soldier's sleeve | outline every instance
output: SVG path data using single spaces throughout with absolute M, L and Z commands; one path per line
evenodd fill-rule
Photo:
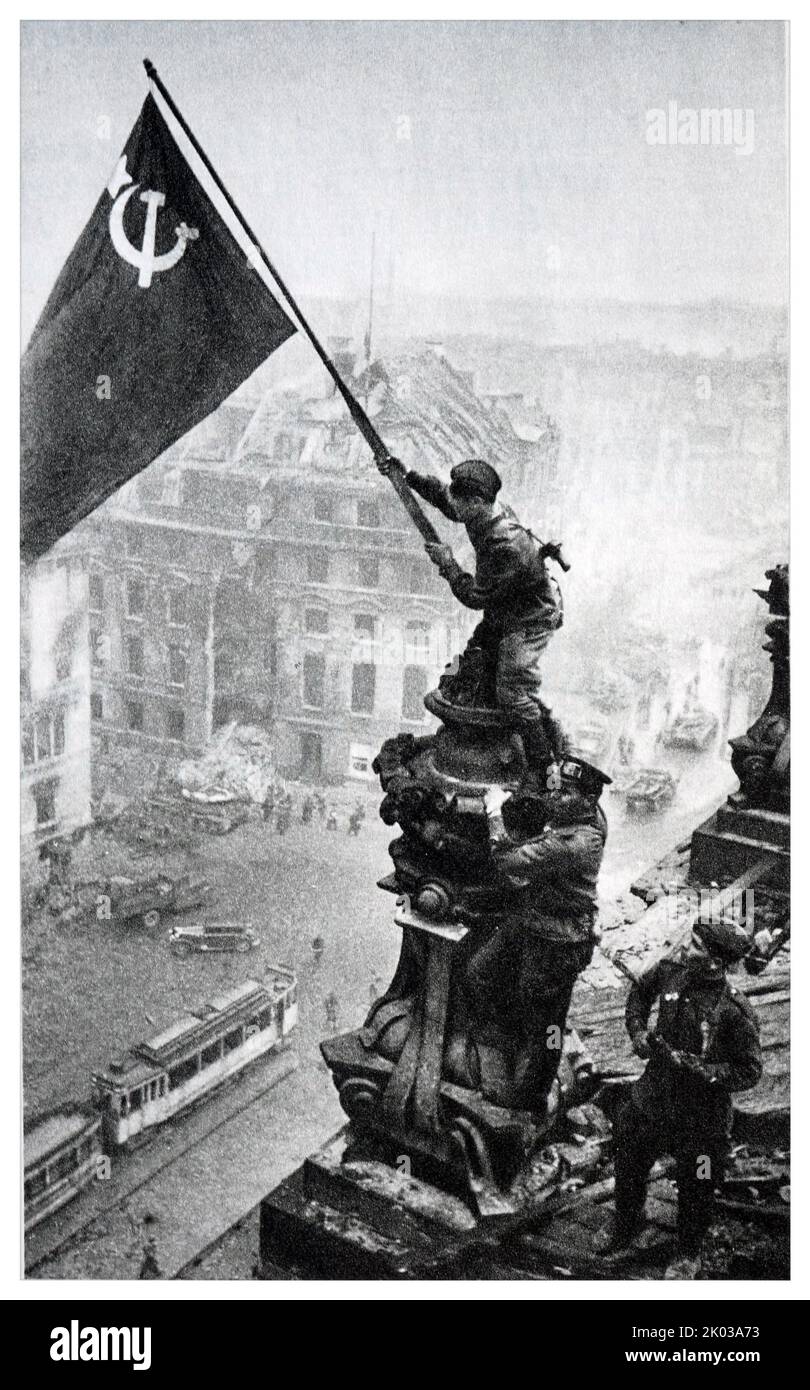
M 488 542 L 485 557 L 480 557 L 476 576 L 468 574 L 454 561 L 445 573 L 452 591 L 462 604 L 473 609 L 483 609 L 492 604 L 504 600 L 519 587 L 523 579 L 523 568 L 520 556 L 507 538 L 493 538 Z
M 570 847 L 550 830 L 545 831 L 541 836 L 518 844 L 508 836 L 500 817 L 493 817 L 489 822 L 491 851 L 493 859 L 502 877 L 511 888 L 523 888 L 549 874 L 559 874 L 570 859 Z
M 456 512 L 447 486 L 438 479 L 429 475 L 424 475 L 410 469 L 406 474 L 406 481 L 411 489 L 452 521 L 458 522 L 459 518 Z
M 715 1081 L 730 1091 L 742 1091 L 750 1089 L 756 1085 L 761 1077 L 763 1069 L 759 1025 L 756 1015 L 747 1000 L 736 992 L 732 995 L 732 1001 L 728 1027 L 724 1031 L 721 1049 L 728 1054 L 725 1060 L 705 1064 L 705 1071 L 709 1081 Z
M 632 1038 L 647 1028 L 649 1017 L 656 999 L 661 991 L 663 971 L 662 967 L 663 963 L 658 961 L 642 973 L 638 980 L 631 985 L 626 1007 L 625 1022 L 628 1034 Z

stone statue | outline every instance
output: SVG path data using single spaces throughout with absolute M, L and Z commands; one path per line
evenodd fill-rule
M 789 807 L 790 734 L 789 567 L 780 564 L 765 573 L 770 582 L 767 590 L 755 590 L 766 602 L 772 617 L 765 630 L 768 639 L 763 648 L 770 652 L 773 666 L 772 690 L 766 707 L 745 735 L 730 740 L 732 766 L 740 781 L 740 792 L 732 800 L 739 806 L 786 811 Z
M 561 1111 L 590 1094 L 593 1067 L 566 1021 L 573 986 L 595 947 L 596 885 L 607 830 L 598 797 L 609 778 L 575 755 L 540 697 L 539 659 L 563 619 L 560 592 L 545 563 L 560 548 L 542 544 L 496 501 L 501 479 L 485 462 L 472 460 L 453 468 L 450 487 L 405 471 L 395 459 L 379 464 L 400 489 L 406 483 L 467 529 L 476 553 L 476 575 L 463 573 L 448 548 L 429 540 L 427 548 L 461 602 L 484 613 L 454 676 L 424 698 L 426 706 L 441 722 L 437 732 L 420 737 L 402 733 L 386 740 L 373 764 L 384 793 L 379 815 L 400 832 L 388 847 L 394 869 L 378 886 L 395 894 L 403 944 L 394 978 L 372 1005 L 363 1027 L 323 1041 L 322 1050 L 351 1123 L 351 1153 L 396 1167 L 405 1155 L 414 1176 L 471 1199 L 481 1218 L 524 1210 L 557 1171 L 543 1146 Z

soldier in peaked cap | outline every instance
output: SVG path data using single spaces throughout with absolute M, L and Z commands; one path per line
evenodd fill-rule
M 502 788 L 492 788 L 485 799 L 492 859 L 505 890 L 505 909 L 496 932 L 471 959 L 467 974 L 468 995 L 478 1018 L 495 1022 L 514 1021 L 519 1036 L 513 1105 L 543 1113 L 560 1061 L 566 1019 L 576 978 L 589 965 L 596 941 L 597 881 L 607 833 L 606 821 L 598 800 L 602 789 L 610 779 L 584 760 L 570 755 L 561 763 L 552 762 L 545 767 L 546 790 L 509 796 Z
M 483 652 L 485 666 L 494 667 L 494 691 L 498 706 L 512 714 L 521 733 L 529 760 L 535 768 L 563 750 L 563 734 L 538 694 L 541 682 L 539 661 L 552 635 L 563 624 L 562 600 L 558 584 L 548 572 L 547 559 L 552 558 L 563 564 L 559 543 L 543 543 L 519 522 L 512 509 L 497 501 L 502 482 L 495 469 L 481 459 L 465 460 L 452 468 L 449 487 L 431 476 L 405 470 L 399 460 L 383 459 L 377 466 L 387 477 L 397 468 L 411 489 L 453 521 L 464 525 L 477 557 L 474 577 L 461 569 L 448 545 L 427 544 L 427 552 L 461 603 L 484 614 L 460 660 L 458 688 L 464 670 L 474 670 Z
M 605 1253 L 628 1246 L 642 1227 L 648 1174 L 655 1159 L 666 1152 L 675 1156 L 677 1169 L 679 1258 L 668 1268 L 665 1278 L 693 1278 L 698 1268 L 700 1245 L 713 1217 L 715 1189 L 722 1177 L 732 1125 L 732 1093 L 755 1087 L 763 1071 L 758 1022 L 747 1000 L 726 977 L 726 969 L 750 950 L 750 937 L 730 918 L 715 919 L 710 916 L 697 920 L 690 940 L 677 959 L 660 959 L 631 986 L 626 1009 L 626 1024 L 636 1055 L 649 1061 L 616 1122 L 616 1227 L 601 1241 Z M 648 1019 L 657 999 L 659 1012 L 655 1032 L 648 1032 Z

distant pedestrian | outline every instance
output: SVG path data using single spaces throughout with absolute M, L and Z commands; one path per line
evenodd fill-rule
M 331 806 L 326 823 L 326 831 L 337 831 L 338 827 L 337 815 L 334 807 Z
M 154 1237 L 150 1235 L 143 1246 L 143 1254 L 138 1277 L 140 1280 L 151 1279 L 161 1279 L 163 1276 L 158 1263 L 156 1251 L 156 1242 Z
M 285 835 L 290 826 L 291 818 L 290 810 L 285 806 L 279 810 L 276 822 L 276 830 L 278 835 Z
M 355 809 L 350 815 L 348 819 L 347 830 L 347 834 L 352 835 L 358 835 L 360 831 L 363 817 Z
M 301 815 L 302 824 L 309 825 L 312 819 L 314 806 L 312 798 L 307 794 L 302 802 Z
M 273 790 L 270 786 L 266 792 L 262 804 L 262 818 L 265 823 L 272 822 L 275 806 L 275 798 Z
M 314 794 L 313 800 L 317 813 L 321 819 L 324 819 L 327 809 L 326 801 L 323 795 L 319 792 Z
M 311 947 L 315 965 L 319 964 L 324 952 L 325 944 L 323 937 L 317 934 L 312 940 Z
M 337 1030 L 339 1019 L 339 1001 L 337 996 L 333 990 L 326 997 L 324 1001 L 325 1016 L 326 1026 L 333 1031 Z

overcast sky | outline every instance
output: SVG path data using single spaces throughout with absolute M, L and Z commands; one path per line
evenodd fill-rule
M 22 25 L 22 329 L 26 339 L 60 268 L 109 176 L 147 91 L 141 59 L 148 55 L 279 268 L 299 295 L 355 296 L 365 291 L 372 231 L 376 228 L 380 292 L 407 295 L 605 297 L 673 303 L 718 297 L 782 304 L 786 296 L 785 39 L 780 23 L 140 23 L 39 23 Z M 646 112 L 674 101 L 681 108 L 728 107 L 754 112 L 751 153 L 727 147 L 649 145 Z

